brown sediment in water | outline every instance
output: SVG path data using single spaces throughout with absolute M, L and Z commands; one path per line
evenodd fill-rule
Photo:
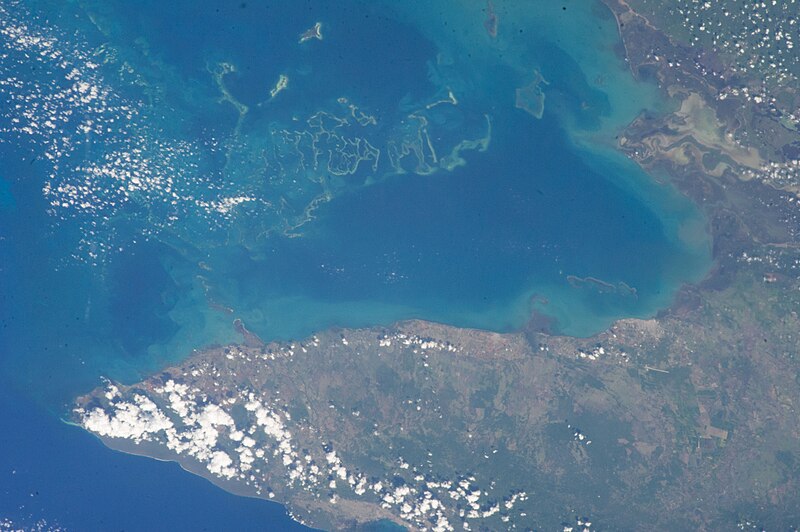
M 488 35 L 493 39 L 497 38 L 498 31 L 498 27 L 499 19 L 494 9 L 493 1 L 488 0 L 486 10 L 486 18 L 484 21 L 484 26 L 486 30 Z

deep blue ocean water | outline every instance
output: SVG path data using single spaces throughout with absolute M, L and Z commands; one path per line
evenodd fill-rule
M 625 316 L 649 316 L 668 305 L 680 284 L 700 280 L 710 264 L 704 217 L 667 185 L 659 184 L 613 150 L 614 134 L 641 110 L 665 107 L 653 87 L 635 82 L 614 50 L 618 42 L 614 20 L 599 4 L 569 2 L 566 13 L 558 2 L 493 2 L 501 18 L 498 40 L 486 36 L 484 2 L 172 2 L 80 2 L 37 2 L 28 23 L 53 30 L 64 46 L 85 47 L 104 62 L 98 70 L 115 93 L 141 103 L 148 120 L 137 131 L 146 149 L 133 162 L 153 161 L 179 138 L 190 146 L 187 157 L 168 159 L 180 192 L 200 198 L 213 189 L 257 196 L 280 208 L 243 207 L 241 215 L 214 219 L 199 207 L 173 207 L 162 198 L 139 197 L 123 207 L 90 215 L 66 212 L 42 195 L 43 182 L 68 183 L 73 165 L 100 159 L 122 142 L 107 135 L 75 136 L 83 148 L 53 173 L 43 143 L 9 134 L 0 145 L 0 287 L 0 419 L 4 424 L 0 494 L 0 516 L 30 522 L 43 518 L 76 529 L 289 529 L 291 522 L 278 505 L 232 497 L 172 466 L 110 452 L 88 435 L 59 421 L 74 396 L 98 386 L 101 375 L 130 382 L 207 344 L 237 340 L 231 322 L 237 316 L 265 340 L 303 336 L 327 326 L 367 326 L 413 317 L 504 331 L 522 327 L 534 309 L 553 317 L 559 331 L 586 336 Z M 323 158 L 347 145 L 330 131 L 383 149 L 375 171 L 365 162 L 355 173 L 319 179 L 281 139 L 309 139 L 315 112 L 347 119 L 350 102 L 377 118 L 374 125 L 349 124 L 337 130 L 329 117 L 318 140 Z M 408 158 L 392 167 L 388 149 L 417 139 L 421 115 L 427 120 L 430 142 L 418 145 L 432 167 L 462 141 L 492 136 L 487 150 L 464 149 L 462 166 L 429 172 Z M 514 106 L 515 90 L 533 80 L 536 70 L 546 79 L 544 113 L 540 121 Z M 223 61 L 236 69 L 223 78 L 227 91 L 249 110 L 238 123 L 234 106 L 221 100 L 213 73 Z M 567 276 L 592 277 L 637 289 L 610 293 L 570 286 Z M 6 69 L 28 84 L 54 85 L 51 71 L 31 69 L 23 62 Z M 307 205 L 324 191 L 330 195 L 308 222 L 293 230 Z M 298 45 L 298 34 L 321 20 L 325 39 Z M 289 88 L 270 101 L 267 95 L 281 73 L 289 76 Z M 459 104 L 437 104 L 451 90 Z
M 198 531 L 205 530 L 309 530 L 289 519 L 281 505 L 260 500 L 236 496 L 219 489 L 204 479 L 186 473 L 173 463 L 164 463 L 111 451 L 93 436 L 76 427 L 67 425 L 29 401 L 6 381 L 0 389 L 0 417 L 4 425 L 0 458 L 0 515 L 20 527 L 29 528 L 44 520 L 49 527 L 62 527 L 67 530 L 127 530 L 131 531 L 172 530 Z

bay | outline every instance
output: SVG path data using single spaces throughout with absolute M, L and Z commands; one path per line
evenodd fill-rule
M 497 39 L 486 33 L 487 4 L 480 2 L 175 2 L 166 10 L 161 2 L 40 2 L 29 24 L 53 24 L 63 42 L 79 34 L 88 52 L 108 60 L 97 68 L 110 91 L 141 104 L 141 153 L 126 170 L 138 171 L 169 153 L 164 167 L 188 206 L 169 207 L 163 196 L 136 196 L 135 202 L 91 216 L 65 211 L 42 194 L 44 183 L 69 184 L 71 164 L 96 162 L 125 142 L 109 133 L 87 138 L 80 154 L 53 173 L 36 140 L 0 143 L 0 321 L 0 372 L 9 385 L 2 398 L 3 415 L 18 428 L 0 486 L 13 495 L 7 515 L 27 521 L 41 515 L 87 530 L 93 499 L 132 528 L 162 513 L 175 529 L 191 529 L 204 514 L 166 502 L 182 489 L 203 508 L 223 508 L 207 528 L 262 519 L 281 529 L 292 523 L 275 505 L 239 501 L 170 466 L 109 453 L 89 437 L 59 422 L 74 396 L 99 384 L 101 376 L 132 382 L 209 344 L 236 341 L 234 317 L 265 340 L 297 338 L 330 326 L 370 326 L 413 317 L 500 331 L 520 329 L 536 310 L 554 319 L 554 331 L 586 337 L 623 317 L 649 317 L 668 305 L 682 284 L 701 280 L 710 266 L 710 246 L 702 214 L 667 184 L 658 183 L 615 151 L 615 135 L 644 108 L 656 113 L 669 107 L 653 86 L 635 81 L 620 56 L 615 21 L 599 2 L 493 2 L 499 19 Z M 344 132 L 315 156 L 358 142 L 381 148 L 379 160 L 322 180 L 307 167 L 280 165 L 298 156 L 275 139 L 332 138 L 331 132 Z M 214 210 L 200 208 L 211 189 L 261 199 L 265 206 L 211 219 Z M 161 494 L 122 511 L 109 492 L 140 493 L 158 474 L 167 476 Z M 528 85 L 542 76 L 543 110 L 539 119 L 517 106 L 516 91 Z M 48 75 L 17 66 L 11 72 L 42 88 L 53 84 Z M 20 502 L 37 483 L 51 489 L 40 506 Z M 299 33 L 321 21 L 324 40 L 297 44 Z M 51 490 L 71 479 L 81 488 L 61 504 Z M 271 100 L 268 93 L 282 74 L 289 76 L 288 88 Z M 24 482 L 8 471 L 18 468 L 36 472 Z M 396 162 L 388 155 L 399 146 L 412 153 Z M 40 440 L 53 459 L 38 465 L 46 449 L 25 443 Z M 81 473 L 87 454 L 100 457 Z

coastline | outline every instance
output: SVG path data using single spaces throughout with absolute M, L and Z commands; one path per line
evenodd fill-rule
M 672 185 L 692 199 L 708 215 L 711 237 L 713 266 L 704 279 L 696 283 L 683 285 L 676 293 L 670 305 L 658 311 L 653 318 L 639 319 L 626 318 L 618 320 L 607 329 L 588 338 L 582 338 L 545 334 L 535 330 L 530 332 L 528 322 L 518 331 L 510 333 L 496 333 L 476 329 L 460 328 L 422 320 L 406 320 L 384 327 L 373 327 L 362 330 L 344 329 L 330 329 L 316 333 L 329 339 L 339 336 L 344 340 L 352 336 L 384 334 L 405 334 L 447 342 L 465 342 L 473 347 L 466 354 L 491 364 L 540 358 L 530 363 L 549 363 L 587 379 L 586 373 L 596 372 L 604 385 L 619 390 L 619 383 L 645 389 L 637 379 L 641 378 L 649 387 L 663 386 L 654 372 L 680 373 L 698 390 L 709 391 L 699 383 L 715 380 L 707 376 L 714 374 L 712 358 L 696 353 L 696 347 L 686 347 L 690 340 L 702 345 L 704 331 L 690 323 L 707 308 L 725 308 L 736 297 L 736 283 L 757 282 L 762 272 L 749 270 L 741 261 L 741 251 L 759 249 L 759 234 L 770 233 L 774 220 L 767 216 L 762 225 L 741 227 L 737 216 L 726 203 L 710 202 L 707 191 L 697 185 L 696 178 L 712 184 L 718 177 L 699 174 L 696 168 L 662 167 L 665 162 L 657 157 L 645 162 L 637 158 L 633 158 L 647 171 L 664 168 L 676 179 Z M 708 416 L 702 417 L 706 407 L 702 399 L 698 399 L 700 418 L 698 423 L 693 417 L 687 422 L 685 413 L 676 413 L 675 418 L 667 417 L 657 418 L 658 414 L 646 411 L 652 418 L 636 420 L 644 427 L 654 428 L 653 419 L 667 419 L 676 427 L 685 429 L 684 423 L 695 431 L 689 446 L 682 447 L 677 443 L 687 443 L 681 440 L 673 444 L 675 453 L 681 455 L 680 462 L 687 468 L 691 464 L 701 469 L 703 463 L 692 461 L 690 451 L 694 446 L 719 460 L 735 461 L 736 457 L 726 446 L 744 453 L 747 448 L 745 440 L 765 428 L 759 424 L 758 431 L 750 426 L 740 427 L 737 432 L 714 426 Z M 665 446 L 670 438 L 683 437 L 681 431 L 670 426 L 663 429 L 658 445 L 639 434 L 626 444 L 619 444 L 646 463 L 663 467 L 666 461 L 655 455 L 658 446 Z M 668 509 L 689 512 L 692 508 L 687 495 L 666 490 L 659 493 L 660 501 L 667 500 L 673 505 Z M 626 56 L 630 57 L 623 18 L 627 12 L 616 11 L 628 5 L 621 1 L 604 0 L 614 14 L 625 46 Z M 696 526 L 711 526 L 710 517 L 686 516 L 662 516 L 661 524 L 674 523 Z M 177 374 L 198 360 L 206 361 L 209 353 L 219 350 L 212 349 L 202 350 L 166 371 Z M 775 372 L 786 367 L 785 362 L 758 358 L 760 362 L 770 369 L 769 378 L 779 382 L 784 382 Z M 784 493 L 761 495 L 762 500 L 776 500 L 787 508 L 797 499 Z M 744 488 L 713 496 L 725 506 L 726 497 L 742 499 L 742 493 L 748 491 Z M 215 482 L 214 476 L 201 467 L 184 469 L 206 478 L 225 489 L 227 484 Z M 590 453 L 582 447 L 573 446 L 572 450 L 584 460 L 581 465 L 587 471 L 594 471 L 582 453 Z M 246 339 L 243 346 L 234 346 L 244 351 L 263 348 Z M 604 368 L 587 370 L 581 365 L 599 362 Z M 638 352 L 627 352 L 628 345 L 619 338 L 624 338 L 632 345 L 638 346 Z M 588 410 L 593 406 L 606 413 L 613 411 L 588 403 L 581 406 Z M 268 343 L 263 349 L 277 349 L 285 343 Z M 118 444 L 115 439 L 103 439 L 104 443 L 115 448 Z M 667 392 L 657 392 L 665 394 L 656 398 L 670 405 Z M 312 343 L 317 334 L 298 342 L 301 345 Z M 674 383 L 670 393 L 676 393 L 684 383 Z M 736 378 L 716 375 L 717 383 Z M 546 411 L 552 415 L 549 424 L 560 411 L 556 409 Z M 748 342 L 753 339 L 742 331 L 739 337 Z M 687 477 L 701 482 L 692 472 L 683 472 Z M 326 508 L 323 512 L 327 520 L 334 511 Z M 390 514 L 392 519 L 410 525 L 395 514 Z M 630 150 L 620 145 L 620 151 L 630 156 Z M 468 381 L 469 386 L 477 386 L 481 380 Z M 328 435 L 333 433 L 328 425 L 322 424 Z M 96 391 L 86 396 L 96 398 L 100 392 Z M 637 77 L 636 66 L 631 62 L 631 69 Z M 565 384 L 562 393 L 569 393 L 570 388 Z M 796 393 L 789 400 L 796 405 Z M 724 473 L 705 471 L 711 476 Z M 527 343 L 526 347 L 519 348 L 520 341 Z M 366 518 L 369 512 L 355 515 Z M 771 434 L 779 434 L 776 427 Z M 769 287 L 755 284 L 765 290 Z M 719 328 L 730 333 L 729 328 Z M 626 377 L 626 372 L 636 374 Z M 582 281 L 593 280 L 589 276 Z M 350 356 L 357 357 L 349 349 Z M 510 349 L 516 354 L 508 355 Z M 458 368 L 454 362 L 451 369 Z M 705 372 L 705 377 L 696 376 Z M 596 506 L 594 511 L 603 511 Z M 628 414 L 635 418 L 639 414 Z

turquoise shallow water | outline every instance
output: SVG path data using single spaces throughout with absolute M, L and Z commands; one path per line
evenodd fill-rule
M 96 386 L 101 375 L 128 381 L 185 357 L 194 347 L 237 340 L 231 322 L 237 316 L 264 339 L 299 337 L 328 326 L 369 326 L 412 317 L 504 331 L 522 327 L 534 309 L 553 317 L 560 332 L 588 336 L 624 316 L 648 316 L 668 305 L 681 283 L 700 280 L 709 266 L 709 244 L 703 216 L 669 186 L 657 183 L 614 150 L 614 135 L 644 108 L 657 112 L 667 105 L 652 86 L 635 82 L 617 54 L 619 42 L 613 17 L 596 2 L 493 2 L 499 21 L 497 39 L 486 34 L 484 2 L 175 2 L 169 10 L 159 2 L 40 2 L 29 12 L 18 6 L 3 20 L 50 37 L 101 96 L 86 103 L 75 101 L 57 136 L 22 133 L 13 113 L 2 114 L 0 153 L 0 299 L 2 374 L 30 401 L 59 416 L 73 396 Z M 26 93 L 35 101 L 75 86 L 75 75 L 55 61 L 30 69 L 24 52 L 11 52 L 2 65 L 21 85 L 2 87 L 4 100 Z M 540 120 L 515 106 L 516 90 L 535 81 L 537 71 L 543 78 L 544 110 Z M 299 33 L 321 20 L 325 39 L 298 44 Z M 89 175 L 91 194 L 73 205 L 67 192 L 80 189 Z M 281 74 L 288 76 L 288 88 L 270 100 L 269 93 Z M 593 277 L 618 288 L 599 291 L 594 284 L 569 279 Z
M 5 181 L 16 201 L 5 200 L 4 217 L 6 341 L 13 345 L 5 366 L 49 405 L 59 405 L 103 375 L 131 379 L 184 356 L 193 347 L 236 339 L 230 323 L 236 315 L 265 339 L 295 337 L 329 325 L 362 326 L 415 317 L 504 331 L 522 326 L 533 308 L 531 296 L 549 301 L 535 308 L 556 318 L 559 331 L 589 335 L 623 316 L 646 316 L 667 305 L 680 283 L 700 279 L 709 263 L 702 216 L 668 186 L 658 184 L 613 150 L 613 134 L 642 109 L 663 107 L 653 87 L 635 82 L 614 50 L 619 44 L 613 19 L 595 3 L 568 5 L 567 12 L 551 3 L 495 3 L 501 31 L 491 40 L 483 26 L 486 5 L 438 2 L 435 9 L 415 3 L 380 5 L 366 3 L 232 6 L 227 3 L 187 4 L 165 12 L 155 2 L 136 6 L 86 1 L 72 4 L 73 11 L 37 24 L 67 41 L 77 34 L 100 66 L 93 81 L 142 109 L 139 152 L 121 152 L 130 146 L 115 131 L 75 137 L 84 166 L 111 153 L 137 153 L 122 171 L 141 171 L 143 161 L 172 177 L 180 202 L 144 189 L 114 209 L 100 202 L 115 192 L 106 181 L 95 182 L 99 211 L 72 213 L 41 194 L 43 179 L 70 186 L 71 159 L 52 175 L 41 144 L 25 137 L 2 145 Z M 544 77 L 544 114 L 540 120 L 515 107 L 515 91 L 534 80 L 536 70 Z M 222 217 L 201 206 L 207 190 L 256 198 Z M 591 277 L 636 288 L 608 293 L 569 284 L 567 276 Z M 61 82 L 65 75 L 53 67 L 36 75 L 8 68 L 27 83 Z M 353 144 L 380 149 L 378 161 L 367 158 L 352 169 Z M 300 31 L 322 20 L 324 40 L 297 44 Z M 270 101 L 267 91 L 282 72 L 289 77 L 289 88 Z M 319 197 L 325 198 L 303 226 L 304 210 Z M 97 258 L 95 267 L 78 261 L 93 252 Z

